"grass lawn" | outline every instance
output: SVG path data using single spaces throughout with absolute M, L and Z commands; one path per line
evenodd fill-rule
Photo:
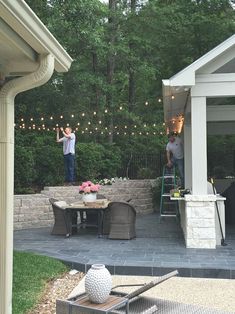
M 52 279 L 56 278 L 58 275 L 62 274 L 68 270 L 66 266 L 61 262 L 55 259 L 30 253 L 20 252 L 14 252 L 13 280 L 13 314 L 24 314 L 37 303 L 44 289 L 46 283 Z

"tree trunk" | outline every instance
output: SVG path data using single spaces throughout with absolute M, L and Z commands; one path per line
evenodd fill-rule
M 130 61 L 129 70 L 129 93 L 128 98 L 129 112 L 132 112 L 135 100 L 135 78 L 133 65 L 132 65 Z M 136 11 L 136 0 L 131 0 L 130 6 L 131 10 L 131 15 L 134 15 Z M 134 49 L 134 45 L 130 39 L 129 44 L 129 48 L 131 53 Z
M 110 33 L 109 31 L 109 43 L 110 49 L 107 62 L 107 81 L 108 85 L 107 100 L 107 105 L 109 109 L 110 113 L 109 134 L 109 143 L 112 144 L 113 142 L 113 118 L 112 114 L 113 108 L 113 93 L 112 89 L 114 72 L 115 68 L 115 56 L 113 47 L 115 46 L 116 30 L 115 12 L 116 10 L 117 0 L 109 0 L 109 5 L 110 15 L 108 21 Z

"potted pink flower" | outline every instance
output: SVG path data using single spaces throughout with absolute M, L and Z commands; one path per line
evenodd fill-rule
M 83 182 L 79 187 L 79 193 L 82 194 L 83 194 L 83 201 L 87 201 L 86 202 L 90 201 L 94 201 L 96 200 L 96 196 L 100 188 L 100 186 L 99 184 L 95 184 L 90 181 L 85 181 L 87 182 Z

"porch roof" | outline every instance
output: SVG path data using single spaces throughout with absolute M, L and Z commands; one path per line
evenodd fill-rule
M 0 74 L 3 76 L 21 76 L 34 71 L 38 66 L 38 56 L 41 55 L 51 54 L 55 59 L 55 70 L 59 72 L 67 72 L 72 62 L 72 59 L 51 33 L 30 8 L 23 0 L 0 0 Z
M 190 103 L 190 97 L 191 88 L 196 85 L 198 81 L 206 80 L 207 84 L 216 80 L 220 83 L 231 81 L 235 81 L 235 35 L 233 35 L 188 66 L 173 76 L 169 79 L 162 80 L 163 88 L 164 117 L 169 129 L 180 132 L 183 124 L 184 116 L 187 111 L 188 104 Z

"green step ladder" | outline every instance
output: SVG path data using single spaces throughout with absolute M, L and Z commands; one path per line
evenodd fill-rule
M 177 188 L 176 175 L 175 166 L 174 166 L 170 168 L 166 166 L 163 167 L 162 181 L 161 188 L 160 209 L 160 223 L 162 217 L 178 217 L 178 201 L 176 200 L 171 200 L 170 195 L 170 190 L 175 189 Z

